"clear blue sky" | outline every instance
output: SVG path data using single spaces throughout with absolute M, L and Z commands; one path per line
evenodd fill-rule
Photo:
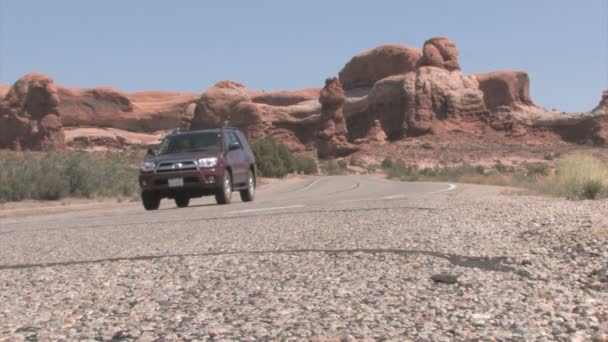
M 525 69 L 531 77 L 531 93 L 537 104 L 566 111 L 589 110 L 597 104 L 603 89 L 608 89 L 608 0 L 599 0 L 419 1 L 335 1 L 323 0 L 297 1 L 164 1 L 0 0 L 0 83 L 11 83 L 30 70 L 49 74 L 60 84 L 79 87 L 112 86 L 129 92 L 146 89 L 201 92 L 219 80 L 230 79 L 244 82 L 248 88 L 264 90 L 291 89 L 322 86 L 325 78 L 336 74 L 355 53 L 386 43 L 398 43 L 420 47 L 427 38 L 442 35 L 450 37 L 460 49 L 460 63 L 465 73 L 485 72 L 502 69 Z

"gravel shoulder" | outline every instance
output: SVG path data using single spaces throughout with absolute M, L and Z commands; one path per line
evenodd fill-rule
M 487 340 L 606 341 L 608 324 L 608 201 L 573 202 L 552 198 L 506 195 L 498 188 L 463 185 L 446 192 L 446 185 L 394 183 L 376 178 L 347 176 L 323 179 L 313 184 L 311 179 L 271 184 L 260 190 L 257 207 L 236 205 L 220 208 L 201 201 L 196 207 L 178 210 L 168 207 L 149 216 L 133 205 L 64 212 L 33 217 L 0 218 L 0 336 L 0 340 L 26 339 L 51 340 L 245 340 L 411 340 L 422 341 Z M 439 274 L 455 276 L 452 284 L 431 279 Z

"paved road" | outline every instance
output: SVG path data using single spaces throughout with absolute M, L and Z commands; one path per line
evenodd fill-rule
M 217 206 L 212 197 L 193 200 L 188 208 L 181 209 L 176 207 L 172 200 L 164 200 L 159 211 L 145 212 L 140 204 L 133 203 L 99 208 L 68 208 L 63 212 L 48 214 L 39 214 L 35 212 L 22 212 L 0 219 L 0 234 L 3 238 L 0 244 L 0 269 L 4 268 L 43 264 L 76 262 L 133 257 L 147 257 L 161 254 L 158 246 L 163 246 L 161 255 L 178 255 L 188 253 L 239 251 L 229 247 L 232 241 L 217 240 L 219 249 L 207 246 L 201 250 L 198 244 L 207 239 L 205 230 L 214 227 L 225 231 L 236 228 L 248 228 L 253 221 L 256 225 L 272 224 L 279 217 L 299 216 L 322 217 L 336 211 L 367 210 L 384 207 L 388 202 L 428 196 L 443 196 L 456 189 L 456 185 L 439 183 L 406 183 L 389 181 L 376 176 L 345 176 L 297 179 L 269 184 L 258 189 L 256 201 L 249 203 L 240 202 L 238 194 L 233 194 L 234 201 L 231 205 Z M 299 221 L 295 220 L 289 229 L 297 230 Z M 280 247 L 269 245 L 269 251 Z
M 608 221 L 603 213 L 608 212 L 608 202 L 571 202 L 555 199 L 501 195 L 504 189 L 460 184 L 395 182 L 376 176 L 347 176 L 281 180 L 259 188 L 256 202 L 216 206 L 211 198 L 193 201 L 191 207 L 179 209 L 166 200 L 156 212 L 145 212 L 139 203 L 83 205 L 0 212 L 0 339 L 77 340 L 309 340 L 314 337 L 336 337 L 375 340 L 589 340 L 608 331 L 608 268 Z M 457 283 L 447 284 L 433 280 L 433 275 L 456 276 Z

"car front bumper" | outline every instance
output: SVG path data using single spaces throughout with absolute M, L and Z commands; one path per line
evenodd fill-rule
M 162 172 L 140 172 L 139 179 L 139 184 L 142 191 L 153 192 L 162 197 L 174 197 L 178 195 L 186 195 L 193 197 L 209 195 L 214 194 L 216 189 L 221 188 L 221 181 L 223 174 L 223 170 L 215 168 L 204 169 L 188 171 Z M 177 186 L 169 186 L 169 179 L 183 179 L 183 185 Z

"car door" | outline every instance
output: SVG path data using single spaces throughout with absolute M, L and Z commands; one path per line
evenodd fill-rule
M 225 136 L 227 155 L 227 160 L 232 169 L 233 184 L 243 184 L 246 180 L 246 176 L 243 171 L 246 167 L 244 167 L 245 160 L 243 151 L 243 147 L 240 143 L 234 132 L 230 131 L 227 131 Z M 241 147 L 235 150 L 230 150 L 230 146 L 234 144 L 239 144 Z

